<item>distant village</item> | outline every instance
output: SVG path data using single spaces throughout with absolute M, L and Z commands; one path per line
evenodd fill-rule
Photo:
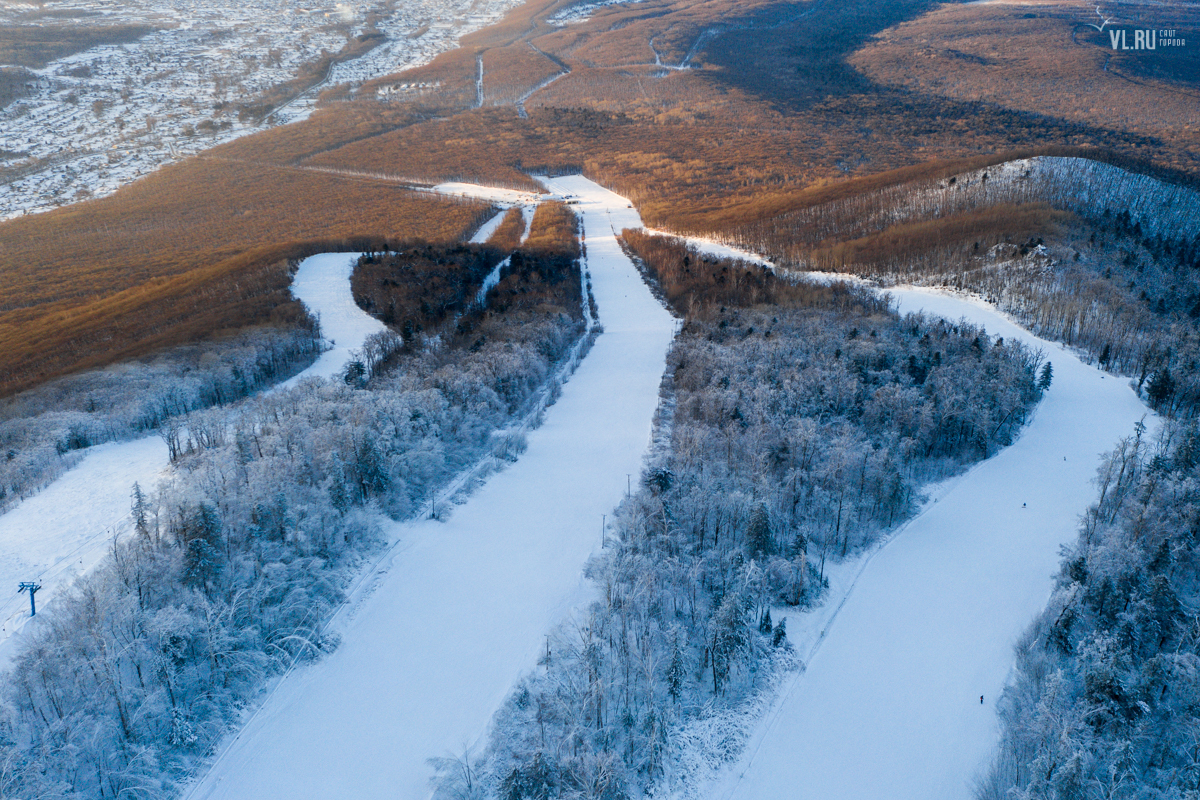
M 276 0 L 197 0 L 46 3 L 60 18 L 80 14 L 74 25 L 143 24 L 156 30 L 131 43 L 98 46 L 54 61 L 43 69 L 29 70 L 23 96 L 0 110 L 0 220 L 108 194 L 163 165 L 259 129 L 301 120 L 311 113 L 322 91 L 337 84 L 357 84 L 425 62 L 451 47 L 463 35 L 496 21 L 519 0 L 410 0 L 381 7 L 373 3 L 281 4 Z M 302 67 L 343 49 L 348 40 L 369 30 L 383 34 L 380 43 L 359 57 L 333 64 L 325 78 L 298 95 L 284 98 L 265 115 L 239 113 L 242 105 L 295 78 Z M 0 5 L 0 24 L 11 23 L 21 7 Z

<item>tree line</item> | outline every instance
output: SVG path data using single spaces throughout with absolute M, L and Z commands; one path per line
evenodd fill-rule
M 1192 416 L 1200 410 L 1200 342 L 1194 322 L 1200 315 L 1200 196 L 1194 188 L 1085 158 L 1027 158 L 954 175 L 939 175 L 845 197 L 742 227 L 733 239 L 773 255 L 787 268 L 850 272 L 883 282 L 943 285 L 980 294 L 1039 335 L 1080 348 L 1104 369 L 1133 377 L 1137 388 L 1158 411 Z
M 23 499 L 49 483 L 75 463 L 80 451 L 96 444 L 148 434 L 174 418 L 215 405 L 226 405 L 298 372 L 316 359 L 322 348 L 319 326 L 309 318 L 307 324 L 290 328 L 267 327 L 247 330 L 221 341 L 177 347 L 159 354 L 153 361 L 134 361 L 59 379 L 0 402 L 0 510 Z

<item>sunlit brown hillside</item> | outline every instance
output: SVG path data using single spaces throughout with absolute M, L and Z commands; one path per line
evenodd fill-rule
M 1154 15 L 1119 21 L 1101 33 L 1085 23 L 1100 21 L 1079 3 L 1046 2 L 990 3 L 941 6 L 918 18 L 883 31 L 849 60 L 851 64 L 878 82 L 910 91 L 964 101 L 986 102 L 1008 109 L 1049 116 L 1148 137 L 1138 148 L 1172 166 L 1191 169 L 1195 153 L 1187 154 L 1200 137 L 1200 48 L 1163 46 L 1147 52 L 1112 49 L 1109 29 L 1196 27 L 1200 12 L 1185 5 L 1147 8 Z
M 99 201 L 0 225 L 1 387 L 7 389 L 117 353 L 144 352 L 149 343 L 262 321 L 286 298 L 283 278 L 275 277 L 270 301 L 205 307 L 214 319 L 149 337 L 105 305 L 85 345 L 75 316 L 120 292 L 144 292 L 152 278 L 226 269 L 230 281 L 267 263 L 230 261 L 251 249 L 354 236 L 447 240 L 461 237 L 479 221 L 481 208 L 454 206 L 403 191 L 403 183 L 460 179 L 535 189 L 530 173 L 580 171 L 630 197 L 654 226 L 721 233 L 860 191 L 1040 153 L 1099 156 L 1186 183 L 1200 173 L 1196 120 L 1200 102 L 1185 65 L 1106 57 L 1100 42 L 1071 20 L 1088 11 L 1075 4 L 940 4 L 927 0 L 801 0 L 656 0 L 604 6 L 582 21 L 556 25 L 554 16 L 573 4 L 562 0 L 530 0 L 497 25 L 475 33 L 428 65 L 358 87 L 334 87 L 324 107 L 307 120 L 232 142 Z
M 0 225 L 0 391 L 10 391 L 75 368 L 100 365 L 247 325 L 294 320 L 301 311 L 291 305 L 287 259 L 326 249 L 352 249 L 356 239 L 379 241 L 408 238 L 448 241 L 460 238 L 481 222 L 487 207 L 413 193 L 398 186 L 329 174 L 198 158 L 163 170 L 108 198 L 70 206 L 51 213 L 17 219 Z

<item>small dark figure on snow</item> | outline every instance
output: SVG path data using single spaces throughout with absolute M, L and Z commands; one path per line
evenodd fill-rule
M 984 696 L 982 695 L 981 694 L 980 699 L 981 704 L 985 703 L 984 702 Z
M 1027 507 L 1027 504 L 1023 502 L 1022 507 L 1025 508 Z

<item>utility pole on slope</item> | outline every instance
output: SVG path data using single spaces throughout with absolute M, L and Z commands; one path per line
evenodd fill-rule
M 40 584 L 33 582 L 22 582 L 19 585 L 18 593 L 26 591 L 29 592 L 31 607 L 31 616 L 36 616 L 35 592 L 41 588 Z

